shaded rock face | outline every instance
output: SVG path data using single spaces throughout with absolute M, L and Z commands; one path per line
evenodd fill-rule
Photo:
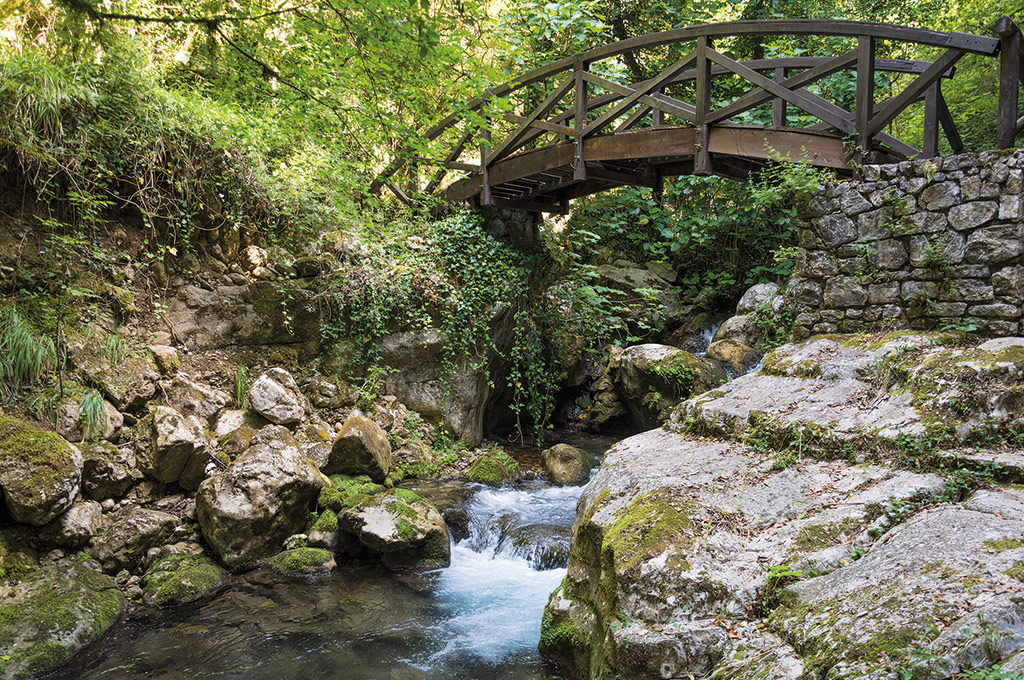
M 83 447 L 82 491 L 84 496 L 94 500 L 100 501 L 110 498 L 121 499 L 142 475 L 135 470 L 136 458 L 131 449 L 120 449 L 112 444 L 102 443 Z
M 0 488 L 7 511 L 15 521 L 40 526 L 49 522 L 69 509 L 79 494 L 83 464 L 81 452 L 57 434 L 44 431 L 25 421 L 13 417 L 0 415 Z
M 561 443 L 542 451 L 541 460 L 545 473 L 551 482 L 559 486 L 583 484 L 587 481 L 595 461 L 593 456 L 587 452 L 567 444 Z
M 208 349 L 239 345 L 292 345 L 300 351 L 300 356 L 315 356 L 319 348 L 321 318 L 317 304 L 311 304 L 311 295 L 307 288 L 309 282 L 289 280 L 281 282 L 262 281 L 240 286 L 222 286 L 213 291 L 190 285 L 181 287 L 176 296 L 168 305 L 167 319 L 181 341 L 193 349 Z
M 339 518 L 341 529 L 357 538 L 360 544 L 373 554 L 377 555 L 386 566 L 396 569 L 410 567 L 436 567 L 447 566 L 450 562 L 450 539 L 446 525 L 438 510 L 414 493 L 400 489 L 394 489 L 387 492 L 367 497 L 356 505 L 345 510 Z
M 63 548 L 70 550 L 76 550 L 87 544 L 103 523 L 102 510 L 100 504 L 94 501 L 78 501 L 70 509 L 45 527 L 41 535 L 45 539 Z
M 762 355 L 754 349 L 736 340 L 730 339 L 715 341 L 707 349 L 706 357 L 719 362 L 724 365 L 735 374 L 744 374 L 753 368 L 760 360 Z
M 725 380 L 724 372 L 711 362 L 670 346 L 653 344 L 645 344 L 627 348 L 615 359 L 610 362 L 609 370 L 614 370 L 616 387 L 637 426 L 645 428 L 654 427 L 665 421 L 673 408 L 682 400 L 693 394 L 703 392 Z
M 390 472 L 393 462 L 391 449 L 386 433 L 375 423 L 362 415 L 353 415 L 346 421 L 335 440 L 327 463 L 323 468 L 324 474 L 369 475 L 375 482 L 382 483 Z
M 204 427 L 208 427 L 213 423 L 218 412 L 226 406 L 230 398 L 225 392 L 192 380 L 190 376 L 183 373 L 177 373 L 166 391 L 167 397 L 167 405 L 173 408 L 182 415 L 195 417 Z
M 249 397 L 251 408 L 271 422 L 280 425 L 301 422 L 305 416 L 307 403 L 292 375 L 282 368 L 272 368 L 260 375 L 252 384 L 249 390 Z
M 40 568 L 16 585 L 0 584 L 0 647 L 3 651 L 0 675 L 5 680 L 20 680 L 57 666 L 83 647 L 98 638 L 118 620 L 126 600 L 113 580 L 78 563 L 64 563 Z
M 285 538 L 302 530 L 308 517 L 308 509 L 315 500 L 321 485 L 321 475 L 299 449 L 296 441 L 284 427 L 270 425 L 253 438 L 250 448 L 219 475 L 207 479 L 200 485 L 196 500 L 197 517 L 205 540 L 229 569 L 238 571 L 253 567 L 261 559 L 277 553 Z
M 202 478 L 201 471 L 205 468 L 206 454 L 206 441 L 201 427 L 192 419 L 186 417 L 168 406 L 157 406 L 152 417 L 150 447 L 142 446 L 138 452 L 138 464 L 140 469 L 148 475 L 163 483 L 183 482 L 183 487 L 195 489 Z

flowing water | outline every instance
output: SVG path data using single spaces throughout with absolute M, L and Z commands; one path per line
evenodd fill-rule
M 471 485 L 463 487 L 468 535 L 453 546 L 451 567 L 423 573 L 392 574 L 375 564 L 342 565 L 331 577 L 312 582 L 282 578 L 260 571 L 236 579 L 211 600 L 166 611 L 143 609 L 128 618 L 51 680 L 142 678 L 162 680 L 193 678 L 368 680 L 474 679 L 545 680 L 559 677 L 544 665 L 537 651 L 542 613 L 548 597 L 565 575 L 569 533 L 581 487 L 553 487 L 541 482 L 530 482 L 500 489 Z

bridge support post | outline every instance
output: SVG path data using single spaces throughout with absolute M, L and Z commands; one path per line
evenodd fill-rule
M 713 46 L 711 40 L 705 36 L 701 36 L 696 39 L 695 60 L 696 75 L 695 80 L 695 123 L 696 133 L 694 153 L 694 173 L 700 175 L 708 175 L 712 173 L 712 165 L 709 151 L 710 133 L 710 127 L 705 120 L 710 109 L 711 63 L 707 55 L 707 50 Z
M 923 127 L 922 158 L 932 158 L 938 155 L 939 109 L 939 100 L 941 96 L 940 87 L 940 81 L 936 80 L 925 92 L 925 106 Z
M 861 162 L 865 162 L 868 158 L 872 147 L 870 130 L 870 123 L 874 113 L 874 100 L 875 66 L 874 60 L 875 40 L 873 36 L 860 36 L 858 40 L 857 55 L 857 69 L 855 119 L 856 142 L 862 155 Z
M 1003 17 L 996 22 L 995 30 L 1000 39 L 1000 71 L 999 102 L 997 124 L 996 147 L 1002 149 L 1013 147 L 1018 133 L 1024 123 L 1024 119 L 1017 119 L 1020 112 L 1018 104 L 1019 88 L 1022 78 L 1022 59 L 1024 59 L 1021 30 L 1009 17 Z
M 787 116 L 787 105 L 784 99 L 776 97 L 773 101 L 773 127 L 780 128 L 785 127 Z M 774 81 L 781 82 L 786 79 L 786 69 L 782 67 L 777 67 L 774 72 Z
M 485 119 L 486 128 L 483 132 L 483 141 L 480 146 L 480 154 L 481 160 L 480 165 L 482 181 L 481 185 L 480 202 L 482 206 L 492 206 L 494 203 L 491 188 L 489 166 L 490 159 L 491 121 L 489 117 Z
M 578 57 L 575 62 L 574 71 L 575 127 L 578 132 L 575 145 L 575 164 L 573 178 L 579 181 L 583 181 L 587 179 L 584 152 L 584 136 L 587 120 L 587 92 L 588 84 L 583 76 L 588 64 Z

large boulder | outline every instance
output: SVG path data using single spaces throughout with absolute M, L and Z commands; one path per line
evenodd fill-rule
M 314 547 L 298 547 L 283 551 L 265 561 L 270 569 L 282 575 L 307 577 L 316 576 L 322 576 L 332 573 L 336 567 L 336 561 L 331 551 Z
M 195 381 L 187 374 L 178 372 L 166 390 L 166 403 L 182 415 L 195 417 L 205 427 L 211 426 L 218 412 L 226 406 L 230 398 L 228 394 L 204 384 Z
M 14 521 L 40 526 L 49 522 L 69 509 L 79 494 L 83 464 L 81 453 L 58 434 L 45 431 L 23 420 L 0 414 L 0 487 L 7 510 Z
M 771 301 L 779 292 L 779 286 L 774 283 L 761 283 L 753 286 L 746 291 L 741 297 L 737 305 L 736 314 L 741 315 L 750 314 L 756 311 L 761 304 Z
M 502 449 L 496 446 L 492 446 L 483 450 L 469 467 L 466 473 L 466 478 L 472 482 L 493 485 L 498 485 L 519 480 L 521 475 L 518 463 Z
M 179 518 L 170 513 L 144 508 L 130 508 L 119 513 L 109 525 L 105 526 L 93 536 L 88 548 L 89 554 L 99 560 L 105 572 L 116 573 L 123 569 L 137 571 L 149 550 L 164 544 L 171 538 L 175 529 L 182 523 Z
M 734 339 L 717 340 L 709 346 L 705 355 L 709 359 L 720 362 L 735 374 L 745 374 L 760 362 L 762 355 L 754 349 Z
M 69 550 L 76 550 L 87 544 L 103 524 L 104 520 L 100 504 L 95 501 L 85 500 L 75 503 L 69 510 L 47 525 L 41 533 L 41 537 L 47 541 Z
M 763 341 L 764 333 L 758 328 L 754 313 L 732 316 L 719 327 L 713 338 L 712 343 L 728 339 L 735 340 L 750 347 L 756 347 Z
M 34 571 L 22 581 L 12 585 L 0 581 L 0 676 L 5 680 L 19 680 L 40 674 L 64 662 L 89 643 L 97 639 L 117 621 L 125 605 L 125 598 L 112 579 L 81 564 L 73 562 L 48 566 Z
M 157 406 L 153 412 L 152 417 L 149 446 L 142 446 L 138 452 L 138 465 L 143 472 L 163 483 L 173 483 L 185 478 L 184 486 L 194 488 L 199 484 L 195 477 L 201 478 L 200 471 L 205 468 L 207 445 L 203 431 L 195 419 L 186 417 L 168 406 Z
M 667 345 L 646 344 L 629 347 L 621 353 L 610 368 L 614 370 L 616 387 L 624 401 L 636 425 L 643 428 L 655 427 L 666 421 L 673 408 L 686 398 L 706 391 L 718 385 L 725 380 L 724 371 L 712 362 Z
M 86 439 L 81 420 L 81 399 L 66 399 L 57 408 L 56 430 L 66 439 L 71 442 L 81 442 Z M 112 439 L 116 432 L 124 425 L 124 416 L 108 401 L 102 400 L 105 415 L 101 432 L 88 432 L 90 439 Z
M 541 460 L 545 473 L 550 481 L 559 486 L 584 484 L 589 478 L 590 471 L 594 464 L 594 456 L 583 450 L 561 442 L 541 452 Z
M 394 489 L 387 492 L 360 498 L 357 504 L 344 510 L 339 518 L 342 530 L 356 537 L 361 544 L 390 568 L 423 567 L 441 567 L 450 564 L 450 539 L 446 525 L 438 510 L 428 503 L 416 493 L 402 489 Z
M 229 569 L 238 571 L 253 567 L 262 559 L 278 552 L 284 540 L 305 528 L 309 508 L 316 499 L 322 483 L 320 473 L 301 452 L 296 441 L 286 429 L 280 426 L 267 426 L 253 439 L 250 448 L 240 456 L 222 473 L 203 482 L 196 497 L 197 516 L 205 540 Z
M 383 482 L 389 473 L 393 464 L 392 451 L 386 434 L 376 423 L 362 415 L 353 415 L 346 420 L 334 442 L 327 464 L 323 468 L 324 474 L 368 475 L 377 483 Z
M 130 447 L 120 448 L 105 442 L 82 447 L 83 462 L 82 487 L 83 495 L 87 498 L 100 501 L 110 498 L 119 499 L 143 476 L 135 470 L 136 456 Z
M 156 394 L 159 377 L 153 358 L 149 352 L 142 353 L 128 350 L 117 364 L 113 366 L 110 348 L 97 338 L 71 338 L 69 345 L 71 362 L 84 374 L 88 383 L 96 386 L 118 411 L 136 413 L 143 410 L 145 406 Z
M 300 422 L 305 416 L 307 405 L 306 401 L 292 375 L 283 368 L 276 367 L 263 372 L 251 385 L 249 391 L 249 402 L 252 409 L 274 424 L 282 425 Z

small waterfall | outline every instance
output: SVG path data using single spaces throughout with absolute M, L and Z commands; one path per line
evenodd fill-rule
M 728 317 L 720 319 L 717 319 L 700 331 L 699 335 L 700 341 L 697 351 L 693 352 L 694 356 L 701 357 L 705 356 L 710 345 L 715 335 Z

